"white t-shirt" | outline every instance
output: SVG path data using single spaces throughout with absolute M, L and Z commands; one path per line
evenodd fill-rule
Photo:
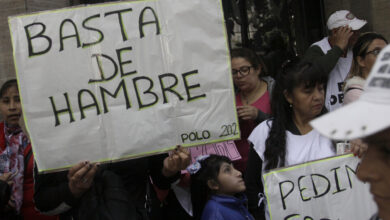
M 326 94 L 325 106 L 329 111 L 333 111 L 342 106 L 343 100 L 344 95 L 342 90 L 342 86 L 350 70 L 352 62 L 353 57 L 353 53 L 351 49 L 349 49 L 346 57 L 340 57 L 337 63 L 330 73 L 329 76 L 327 85 Z M 326 37 L 312 45 L 316 45 L 320 47 L 324 54 L 327 54 L 328 51 L 332 49 L 330 43 L 329 45 L 328 37 Z
M 286 131 L 286 151 L 285 166 L 289 166 L 323 158 L 334 156 L 336 155 L 333 145 L 331 140 L 321 135 L 314 129 L 308 133 L 304 135 L 293 135 L 290 131 Z M 265 167 L 266 163 L 264 158 L 265 146 L 266 139 L 268 138 L 269 131 L 272 124 L 272 120 L 266 120 L 257 126 L 252 132 L 248 139 L 253 145 L 255 150 L 263 162 L 262 165 L 262 173 L 265 174 Z M 264 202 L 265 206 L 266 220 L 270 219 L 267 204 L 268 203 Z

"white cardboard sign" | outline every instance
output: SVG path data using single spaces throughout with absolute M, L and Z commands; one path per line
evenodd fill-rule
M 278 220 L 337 220 L 366 220 L 376 213 L 377 209 L 369 190 L 369 185 L 357 180 L 356 173 L 360 160 L 351 154 L 349 154 L 306 163 L 286 168 L 277 169 L 263 175 L 267 200 L 268 209 L 271 219 Z
M 66 168 L 82 160 L 99 161 L 111 161 L 139 157 L 166 151 L 177 145 L 191 146 L 230 140 L 239 138 L 239 132 L 230 66 L 230 61 L 221 4 L 220 0 L 156 0 L 152 1 L 119 2 L 68 8 L 18 16 L 8 18 L 13 45 L 15 65 L 25 120 L 31 139 L 39 171 L 48 171 Z

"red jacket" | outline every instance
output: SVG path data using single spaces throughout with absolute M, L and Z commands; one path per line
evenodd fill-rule
M 21 209 L 21 213 L 24 217 L 25 220 L 58 220 L 57 216 L 45 216 L 40 214 L 35 208 L 33 200 L 34 187 L 33 174 L 33 160 L 34 162 L 32 151 L 31 156 L 26 167 L 26 163 L 24 168 L 28 168 L 24 171 L 23 194 L 23 203 Z M 6 146 L 5 136 L 4 131 L 4 122 L 0 122 L 0 150 L 4 150 Z M 24 157 L 27 157 L 28 152 L 32 150 L 31 145 L 32 144 L 28 144 L 28 145 L 24 151 Z

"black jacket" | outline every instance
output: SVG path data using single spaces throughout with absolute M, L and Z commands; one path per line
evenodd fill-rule
M 163 160 L 169 155 L 166 154 L 162 154 L 153 156 L 114 163 L 101 165 L 99 169 L 107 169 L 120 176 L 128 192 L 128 198 L 135 204 L 140 220 L 145 212 L 145 199 L 148 177 L 150 175 L 155 185 L 161 189 L 168 189 L 171 183 L 178 179 L 180 175 L 180 173 L 170 178 L 167 178 L 162 175 Z M 34 198 L 37 209 L 44 214 L 51 215 L 60 214 L 60 219 L 71 219 L 71 216 L 76 220 L 76 214 L 78 210 L 78 205 L 79 201 L 72 195 L 68 186 L 67 171 L 55 173 L 43 174 L 38 174 L 35 166 L 34 171 L 34 177 L 35 181 L 34 188 Z
M 7 183 L 7 182 L 0 180 L 0 212 L 5 208 L 8 203 L 8 202 L 10 198 L 10 194 L 11 188 Z

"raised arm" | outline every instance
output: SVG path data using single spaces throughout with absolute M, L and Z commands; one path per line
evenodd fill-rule
M 149 164 L 149 167 L 153 181 L 156 186 L 161 189 L 166 189 L 170 188 L 170 184 L 179 179 L 180 175 L 180 171 L 185 169 L 189 165 L 191 161 L 191 157 L 187 149 L 179 146 L 172 151 L 170 155 L 166 154 L 158 155 L 151 157 Z
M 72 167 L 69 171 L 45 174 L 39 174 L 35 165 L 34 170 L 34 199 L 36 207 L 39 211 L 47 215 L 55 215 L 63 213 L 69 210 L 78 204 L 78 199 L 83 193 L 89 189 L 93 181 L 93 178 L 97 170 L 97 164 L 93 165 L 88 162 L 82 162 Z
M 334 67 L 337 63 L 339 59 L 345 52 L 348 48 L 348 44 L 349 40 L 353 33 L 351 29 L 347 27 L 340 27 L 342 28 L 335 29 L 331 31 L 331 36 L 329 36 L 329 41 L 332 46 L 332 48 L 325 54 L 319 46 L 315 45 L 311 46 L 306 52 L 304 56 L 304 61 L 314 62 L 320 65 L 324 73 L 329 74 Z

